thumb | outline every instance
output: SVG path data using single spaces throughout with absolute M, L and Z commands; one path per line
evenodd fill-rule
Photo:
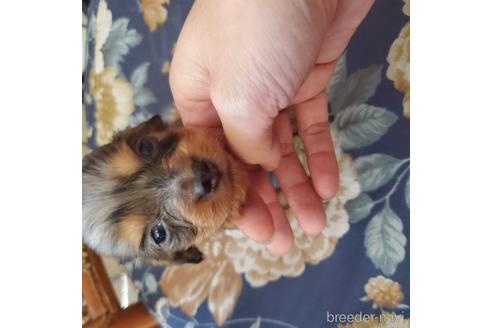
M 245 162 L 251 164 L 258 164 L 262 166 L 267 170 L 274 170 L 278 165 L 281 157 L 280 144 L 279 140 L 273 132 L 272 126 L 276 115 L 267 115 L 265 111 L 249 105 L 245 101 L 243 104 L 225 105 L 223 102 L 214 103 L 227 139 L 233 151 Z

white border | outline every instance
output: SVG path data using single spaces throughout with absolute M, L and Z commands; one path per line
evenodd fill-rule
M 0 245 L 1 255 L 0 284 L 1 303 L 0 327 L 70 327 L 81 325 L 81 101 L 81 3 L 77 1 L 9 1 L 2 4 L 0 12 L 0 30 L 2 46 L 0 50 L 0 90 L 1 97 L 0 126 L 0 185 L 1 191 L 0 204 Z
M 489 322 L 492 274 L 491 270 L 492 212 L 491 143 L 492 119 L 491 20 L 492 7 L 489 1 L 413 1 L 411 9 L 411 160 L 411 319 L 413 327 L 474 327 L 487 326 Z

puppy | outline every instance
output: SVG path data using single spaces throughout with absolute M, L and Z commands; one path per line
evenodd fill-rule
M 247 173 L 241 163 L 225 150 L 225 142 L 211 135 L 203 128 L 169 127 L 157 115 L 148 121 L 116 134 L 110 143 L 96 149 L 83 159 L 83 238 L 87 244 L 101 254 L 122 259 L 136 259 L 167 264 L 198 263 L 204 258 L 195 245 L 238 217 L 240 208 L 245 201 L 248 182 Z

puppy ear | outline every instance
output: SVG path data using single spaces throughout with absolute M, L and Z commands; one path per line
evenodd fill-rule
M 167 124 L 164 123 L 162 119 L 159 115 L 154 115 L 152 118 L 145 122 L 143 123 L 157 130 L 159 130 L 167 128 Z
M 119 133 L 114 137 L 113 142 L 116 142 L 123 139 L 127 141 L 130 146 L 134 146 L 138 139 L 153 132 L 157 132 L 165 130 L 168 128 L 168 124 L 164 123 L 161 117 L 157 115 L 155 115 L 150 119 L 141 123 L 135 127 L 127 129 Z

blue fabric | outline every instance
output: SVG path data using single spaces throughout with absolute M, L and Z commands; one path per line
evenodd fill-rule
M 407 194 L 409 186 L 409 131 L 410 121 L 403 113 L 403 94 L 386 75 L 388 64 L 387 57 L 391 46 L 410 19 L 402 11 L 403 2 L 392 0 L 376 0 L 369 14 L 355 34 L 346 51 L 347 80 L 351 78 L 361 91 L 364 87 L 374 90 L 358 100 L 349 94 L 344 106 L 337 109 L 331 104 L 330 122 L 337 133 L 341 153 L 345 154 L 357 173 L 357 194 L 343 204 L 349 216 L 350 228 L 339 238 L 333 253 L 315 266 L 307 262 L 302 272 L 295 277 L 282 276 L 259 287 L 253 287 L 250 279 L 239 273 L 242 281 L 239 298 L 232 312 L 226 319 L 222 326 L 246 327 L 337 327 L 337 323 L 327 321 L 327 314 L 379 314 L 383 311 L 410 316 L 409 238 L 410 230 Z M 122 81 L 132 87 L 133 105 L 118 109 L 109 119 L 98 113 L 96 92 L 92 91 L 89 83 L 95 60 L 96 21 L 101 1 L 92 1 L 89 10 L 89 32 L 87 44 L 88 61 L 84 75 L 84 92 L 87 139 L 85 144 L 91 149 L 104 142 L 103 129 L 120 129 L 124 127 L 116 124 L 116 116 L 125 118 L 121 124 L 134 125 L 158 113 L 166 117 L 171 116 L 172 99 L 165 67 L 172 57 L 172 48 L 193 1 L 186 0 L 174 1 L 158 5 L 167 11 L 167 19 L 151 33 L 148 21 L 144 21 L 141 4 L 134 0 L 106 0 L 111 14 L 111 31 L 102 50 L 105 68 L 120 62 L 121 67 L 116 70 Z M 180 327 L 210 327 L 215 325 L 214 317 L 204 301 L 193 316 L 188 316 L 178 307 L 170 306 L 167 297 L 158 285 L 165 268 L 147 266 L 139 267 L 132 263 L 125 263 L 140 292 L 140 298 L 163 326 Z M 365 287 L 369 279 L 381 275 L 400 285 L 403 298 L 395 307 L 373 307 L 374 300 L 366 295 Z M 332 86 L 339 93 L 331 95 L 332 102 L 350 86 Z M 337 69 L 337 74 L 343 74 L 342 70 Z

